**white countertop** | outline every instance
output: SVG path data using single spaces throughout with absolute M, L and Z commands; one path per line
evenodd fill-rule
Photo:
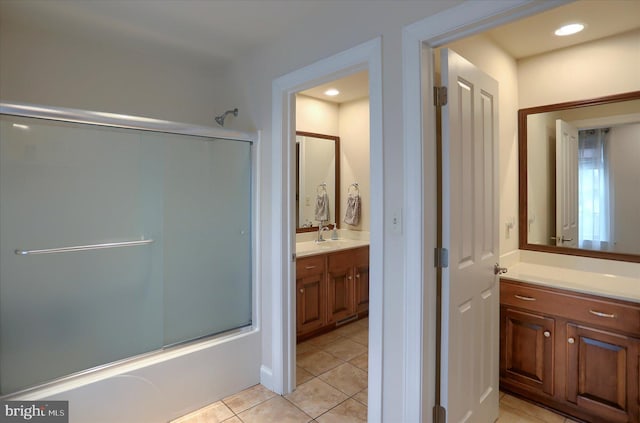
M 502 276 L 508 279 L 550 287 L 562 289 L 640 303 L 640 278 L 628 277 L 604 273 L 588 272 L 567 268 L 524 262 L 518 262 L 508 267 L 508 272 Z
M 296 242 L 296 257 L 299 258 L 345 250 L 369 245 L 369 239 L 354 239 L 340 238 L 336 240 L 327 239 L 323 242 L 319 243 L 313 240 L 310 241 Z

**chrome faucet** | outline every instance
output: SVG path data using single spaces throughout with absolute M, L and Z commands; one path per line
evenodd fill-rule
M 329 231 L 329 227 L 328 226 L 324 226 L 324 228 L 321 223 L 318 228 L 318 237 L 316 241 L 317 243 L 327 241 L 323 238 L 322 233 L 324 230 Z

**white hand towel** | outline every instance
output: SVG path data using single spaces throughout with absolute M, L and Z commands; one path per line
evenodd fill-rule
M 361 209 L 361 202 L 360 195 L 356 194 L 350 194 L 348 198 L 344 222 L 350 225 L 358 225 L 360 219 Z
M 320 221 L 327 221 L 330 219 L 329 206 L 329 200 L 328 196 L 326 192 L 318 194 L 316 198 L 315 211 L 315 220 Z

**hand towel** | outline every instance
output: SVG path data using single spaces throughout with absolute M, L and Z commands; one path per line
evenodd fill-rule
M 350 194 L 348 198 L 344 222 L 350 225 L 358 225 L 360 219 L 361 207 L 361 200 L 359 194 Z
M 324 192 L 317 195 L 316 199 L 315 210 L 315 220 L 322 222 L 323 221 L 327 221 L 330 219 L 329 206 L 329 199 L 327 194 L 328 193 Z

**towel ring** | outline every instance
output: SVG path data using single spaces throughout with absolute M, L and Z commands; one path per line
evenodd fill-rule
M 316 191 L 317 194 L 321 194 L 326 193 L 326 183 L 322 183 L 317 186 Z
M 359 184 L 356 182 L 350 185 L 348 190 L 348 194 L 359 194 Z M 353 187 L 353 192 L 352 190 Z

